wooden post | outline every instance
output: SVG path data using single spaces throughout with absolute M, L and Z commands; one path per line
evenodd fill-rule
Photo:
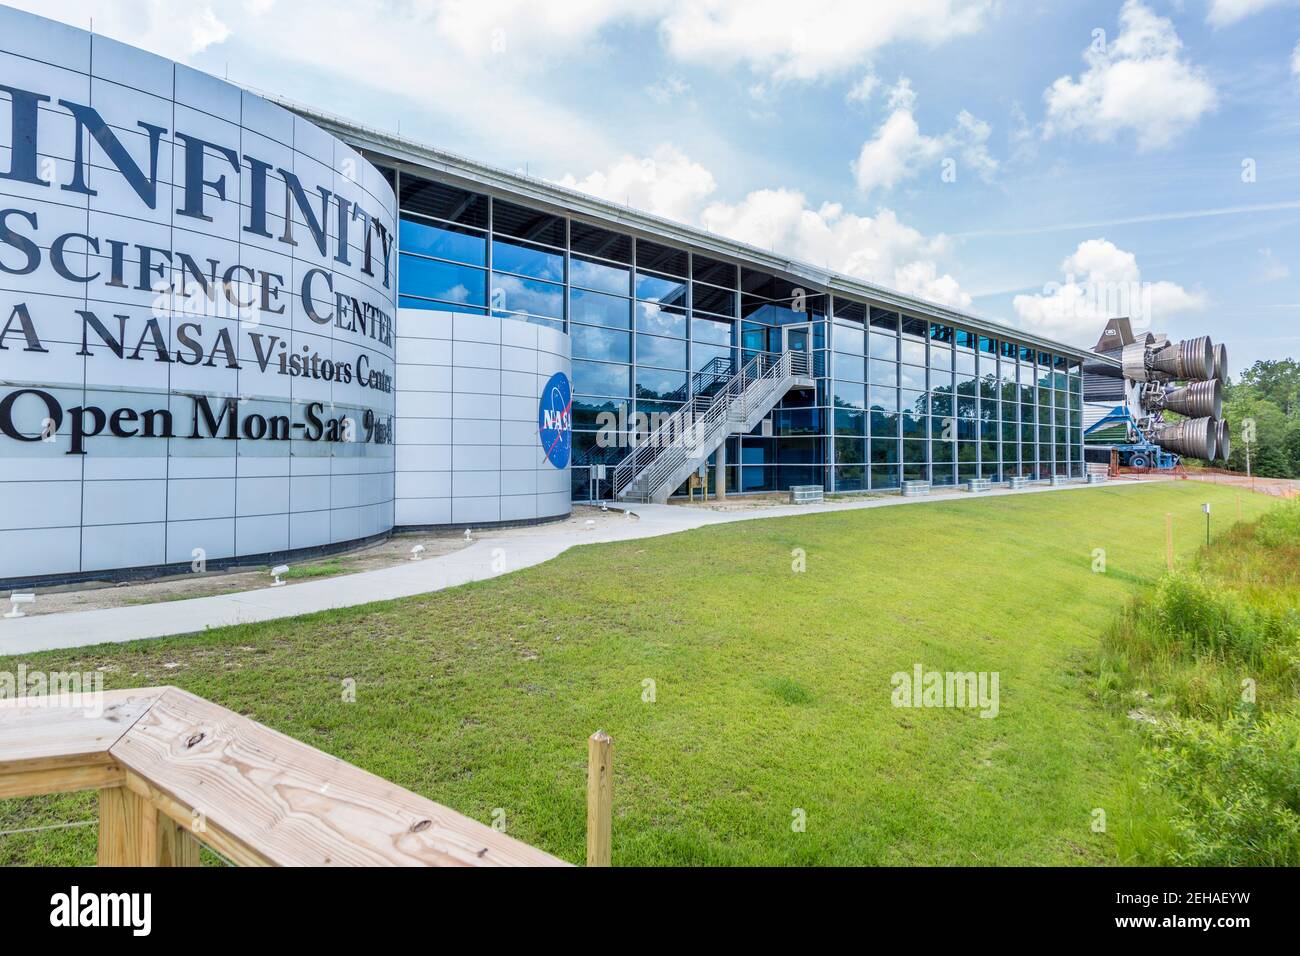
M 200 865 L 200 844 L 188 828 L 163 814 L 157 814 L 158 830 L 157 844 L 158 850 L 157 866 L 168 867 L 196 867 Z
M 98 865 L 104 867 L 140 867 L 157 865 L 159 823 L 156 808 L 148 801 L 124 787 L 113 787 L 99 790 Z
M 612 738 L 603 731 L 598 731 L 589 738 L 588 757 L 587 820 L 587 866 L 611 866 L 612 792 Z
M 1166 513 L 1166 562 L 1167 570 L 1173 571 L 1174 566 L 1173 533 L 1173 517 L 1172 513 Z

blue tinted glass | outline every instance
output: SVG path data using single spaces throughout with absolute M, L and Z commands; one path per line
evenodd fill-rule
M 686 307 L 686 281 L 642 273 L 636 273 L 636 298 Z
M 638 365 L 642 364 L 686 369 L 686 347 L 684 341 L 639 334 L 636 341 L 637 361 Z
M 656 334 L 669 335 L 686 338 L 686 318 L 684 314 L 667 310 L 656 303 L 638 302 L 636 307 L 637 313 L 636 324 L 638 331 L 650 332 Z
M 899 366 L 893 362 L 873 361 L 869 363 L 869 381 L 874 385 L 896 385 L 898 381 Z
M 486 273 L 480 269 L 425 259 L 415 256 L 401 255 L 399 291 L 407 294 L 471 305 L 486 305 L 485 283 Z
M 906 388 L 919 389 L 926 389 L 926 373 L 924 369 L 905 365 L 900 367 L 900 371 L 899 384 Z
M 573 357 L 626 363 L 631 361 L 631 333 L 609 329 L 573 325 L 571 331 Z
M 895 412 L 899 409 L 897 389 L 876 386 L 871 386 L 869 396 L 870 408 L 887 412 Z
M 564 254 L 499 239 L 492 241 L 493 269 L 561 282 L 564 278 Z
M 731 348 L 697 343 L 692 346 L 692 360 L 693 370 L 698 371 L 715 359 L 727 361 L 731 360 Z
M 575 289 L 570 292 L 570 317 L 573 322 L 611 326 L 625 329 L 631 327 L 631 300 L 598 293 Z
M 668 371 L 646 368 L 638 366 L 636 373 L 636 395 L 638 399 L 673 399 L 680 400 L 685 398 L 686 372 Z
M 495 313 L 524 313 L 562 320 L 564 313 L 564 286 L 527 279 L 493 272 L 492 277 L 492 308 Z
M 832 333 L 835 350 L 843 353 L 860 355 L 864 354 L 864 333 L 862 328 L 836 323 Z
M 403 218 L 399 226 L 399 247 L 401 252 L 411 252 L 476 265 L 486 265 L 486 240 L 483 234 L 459 227 L 439 226 Z
M 480 315 L 487 315 L 486 309 L 453 303 L 439 302 L 406 296 L 399 296 L 399 307 L 425 310 L 457 312 Z
M 834 378 L 839 379 L 845 379 L 860 381 L 864 379 L 866 370 L 866 362 L 861 354 L 847 354 L 836 352 L 833 356 Z
M 922 366 L 926 364 L 926 347 L 924 343 L 904 338 L 901 342 L 901 358 L 903 362 Z
M 630 290 L 630 272 L 628 268 L 607 263 L 590 260 L 574 255 L 570 260 L 571 284 L 591 289 L 628 295 Z
M 573 361 L 572 366 L 575 391 L 587 394 L 619 396 L 630 396 L 631 392 L 630 368 L 626 366 L 580 361 Z
M 897 360 L 898 341 L 896 337 L 881 334 L 873 331 L 869 337 L 870 355 L 874 358 Z
M 846 408 L 861 409 L 865 407 L 865 386 L 861 384 L 840 381 L 836 381 L 834 388 L 834 403 L 837 408 Z
M 692 333 L 694 341 L 698 343 L 707 343 L 715 345 L 730 345 L 731 341 L 733 323 L 726 321 L 715 321 L 698 316 L 694 316 L 692 323 Z

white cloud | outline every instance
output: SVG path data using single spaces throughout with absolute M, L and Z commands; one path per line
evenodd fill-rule
M 704 201 L 716 189 L 716 182 L 709 170 L 692 160 L 673 146 L 665 144 L 659 146 L 651 156 L 638 158 L 626 154 L 604 171 L 594 171 L 580 180 L 569 174 L 558 181 L 560 185 L 583 191 L 610 201 L 624 204 L 684 223 L 694 222 Z
M 852 87 L 846 92 L 845 97 L 846 102 L 864 105 L 868 103 L 879 84 L 879 77 L 869 68 Z
M 224 42 L 230 35 L 230 30 L 209 7 L 190 10 L 189 34 L 190 38 L 190 53 L 202 52 L 210 46 Z
M 1298 42 L 1292 53 L 1290 64 L 1291 71 L 1293 75 L 1300 77 L 1300 42 Z
M 237 22 L 245 15 L 242 5 L 224 0 L 175 6 L 161 0 L 6 0 L 7 4 L 45 17 L 55 19 L 88 30 L 93 19 L 95 32 L 172 59 L 186 60 L 226 41 L 231 35 L 230 22 Z
M 794 5 L 786 0 L 668 0 L 660 25 L 669 53 L 685 61 L 720 67 L 742 63 L 780 83 L 791 80 L 814 80 L 844 72 L 884 46 L 900 41 L 918 41 L 932 45 L 978 30 L 993 3 L 988 0 L 807 0 Z
M 700 226 L 723 236 L 948 305 L 968 308 L 971 300 L 952 275 L 943 271 L 939 263 L 951 254 L 949 241 L 944 236 L 928 237 L 899 221 L 895 213 L 885 208 L 870 217 L 853 214 L 834 202 L 811 207 L 802 192 L 784 188 L 755 190 L 737 202 L 707 201 L 717 186 L 713 175 L 672 146 L 664 145 L 646 158 L 625 157 L 604 170 L 580 178 L 565 176 L 561 184 L 688 224 Z
M 987 143 L 991 133 L 990 125 L 964 110 L 959 113 L 954 128 L 939 136 L 930 136 L 921 131 L 914 114 L 916 95 L 908 79 L 903 76 L 887 95 L 892 112 L 877 129 L 873 137 L 865 142 L 851 166 L 858 188 L 866 195 L 877 189 L 887 190 L 912 177 L 950 151 L 960 153 L 963 162 L 987 181 L 998 168 L 998 163 L 988 151 Z
M 1047 283 L 1042 294 L 1014 296 L 1013 305 L 1022 327 L 1042 335 L 1086 345 L 1095 340 L 1099 330 L 1110 317 L 1129 316 L 1138 330 L 1164 324 L 1179 314 L 1204 308 L 1207 300 L 1202 293 L 1189 291 L 1171 281 L 1143 282 L 1135 255 L 1101 238 L 1082 241 L 1060 266 L 1065 281 Z
M 661 105 L 666 105 L 678 98 L 686 96 L 691 92 L 691 85 L 677 76 L 668 76 L 645 87 L 645 91 L 650 98 Z
M 1216 27 L 1228 26 L 1256 13 L 1291 2 L 1293 0 L 1211 0 L 1207 14 L 1207 22 Z
M 1260 280 L 1267 282 L 1279 281 L 1288 278 L 1291 274 L 1290 267 L 1276 257 L 1271 248 L 1261 248 L 1259 252 L 1261 259 Z
M 1107 143 L 1127 129 L 1133 133 L 1140 151 L 1164 147 L 1216 106 L 1218 94 L 1205 73 L 1184 58 L 1182 44 L 1171 21 L 1156 15 L 1138 0 L 1127 0 L 1120 12 L 1121 34 L 1111 42 L 1095 42 L 1083 55 L 1088 68 L 1076 80 L 1062 75 L 1043 93 L 1047 106 L 1045 136 L 1078 132 Z

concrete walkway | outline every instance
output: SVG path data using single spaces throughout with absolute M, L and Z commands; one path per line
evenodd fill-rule
M 914 498 L 897 496 L 811 505 L 787 505 L 731 511 L 673 505 L 630 505 L 627 518 L 604 522 L 594 530 L 542 526 L 481 532 L 475 544 L 437 557 L 366 572 L 248 591 L 152 604 L 46 614 L 0 621 L 0 655 L 181 635 L 229 625 L 259 622 L 422 594 L 494 577 L 547 561 L 576 545 L 647 538 L 730 522 L 872 508 L 922 505 L 938 501 L 1082 490 L 1091 486 L 1075 484 L 1056 487 L 1036 486 L 1017 491 L 998 489 L 976 494 L 953 490 Z

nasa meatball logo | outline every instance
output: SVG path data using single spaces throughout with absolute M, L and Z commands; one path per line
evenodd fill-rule
M 561 372 L 552 376 L 544 387 L 539 404 L 538 434 L 547 458 L 556 469 L 563 469 L 569 466 L 572 439 L 571 394 L 569 378 Z

